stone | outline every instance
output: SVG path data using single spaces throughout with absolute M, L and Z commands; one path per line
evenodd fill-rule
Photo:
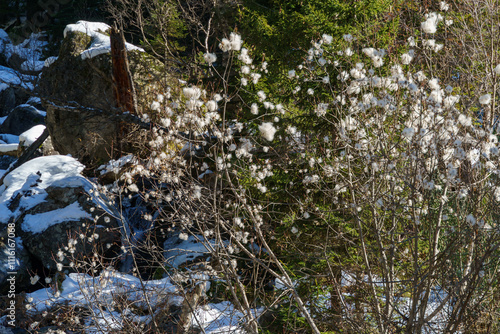
M 4 87 L 2 90 L 2 85 L 8 86 L 5 84 L 1 84 L 0 82 L 0 117 L 2 117 L 7 116 L 12 109 L 16 106 L 16 96 L 14 88 L 10 87 Z
M 116 153 L 116 148 L 118 148 L 118 138 L 119 124 L 103 112 L 81 108 L 73 108 L 53 106 L 49 106 L 47 110 L 47 125 L 51 138 L 53 148 L 61 154 L 69 154 L 77 158 L 88 166 L 93 166 L 100 165 L 110 160 Z
M 18 292 L 31 285 L 29 272 L 31 271 L 32 267 L 29 253 L 27 251 L 23 245 L 21 240 L 13 230 L 8 230 L 8 224 L 0 224 L 0 263 L 2 264 L 0 267 L 0 296 L 8 293 L 10 286 L 8 279 L 14 276 L 15 280 L 16 291 Z M 8 274 L 11 272 L 15 272 L 17 274 Z M 12 222 L 13 225 L 16 225 Z
M 11 111 L 8 116 L 5 120 L 0 126 L 0 133 L 4 133 L 8 134 L 19 135 L 24 132 L 30 129 L 36 125 L 45 123 L 44 116 L 44 112 L 41 112 L 32 106 L 30 105 L 24 104 L 18 106 Z
M 58 57 L 50 66 L 43 69 L 42 76 L 36 89 L 37 95 L 41 97 L 43 105 L 47 111 L 47 124 L 52 140 L 54 149 L 63 154 L 70 154 L 87 165 L 97 166 L 110 160 L 118 158 L 123 154 L 133 153 L 132 145 L 128 145 L 122 140 L 131 130 L 122 122 L 118 121 L 116 115 L 122 111 L 117 110 L 113 91 L 112 68 L 111 54 L 105 53 L 89 58 L 82 59 L 81 54 L 91 45 L 92 39 L 88 34 L 75 31 L 69 31 L 63 40 Z M 137 95 L 139 116 L 144 111 L 141 106 L 149 106 L 162 86 L 165 87 L 165 79 L 160 75 L 162 65 L 144 52 L 135 50 L 128 52 L 129 63 Z
M 46 188 L 47 196 L 45 201 L 26 211 L 19 220 L 18 232 L 22 237 L 24 246 L 32 256 L 38 260 L 46 269 L 57 270 L 57 263 L 62 264 L 65 269 L 72 271 L 71 262 L 92 258 L 95 253 L 112 258 L 121 244 L 121 234 L 120 223 L 116 218 L 116 214 L 111 213 L 113 209 L 100 199 L 96 199 L 94 195 L 89 193 L 89 189 L 86 184 L 88 182 L 84 177 L 72 179 L 70 186 L 51 186 Z M 34 218 L 38 220 L 40 224 L 44 224 L 46 219 L 54 219 L 61 220 L 55 224 L 51 225 L 40 231 L 33 231 L 26 227 L 27 221 Z M 74 211 L 78 209 L 87 214 L 71 217 L 70 213 L 61 211 L 70 208 Z M 64 256 L 58 256 L 60 250 L 64 252 Z
M 2 29 L 0 29 L 0 66 L 5 65 L 3 66 L 7 65 L 7 59 L 6 52 L 7 45 L 11 43 L 11 41 L 8 34 Z M 3 13 L 0 13 L 0 17 L 1 17 Z
M 128 226 L 120 213 L 106 197 L 98 191 L 96 186 L 81 174 L 85 166 L 70 156 L 43 156 L 28 161 L 12 171 L 5 177 L 0 196 L 0 230 L 5 228 L 8 223 L 15 222 L 15 238 L 19 237 L 22 245 L 38 268 L 57 270 L 57 263 L 64 264 L 65 269 L 72 270 L 70 262 L 91 258 L 96 254 L 104 256 L 109 259 L 115 259 L 121 247 L 123 225 Z M 64 256 L 58 254 L 60 249 L 64 252 Z

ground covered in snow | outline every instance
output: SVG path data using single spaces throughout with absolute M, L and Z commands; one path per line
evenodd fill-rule
M 181 307 L 185 298 L 183 290 L 168 278 L 141 282 L 137 277 L 120 273 L 109 268 L 96 277 L 83 274 L 69 274 L 64 280 L 58 289 L 50 287 L 36 291 L 27 295 L 28 307 L 30 313 L 42 313 L 60 305 L 67 305 L 84 309 L 93 316 L 83 317 L 87 333 L 105 333 L 117 330 L 121 330 L 125 327 L 137 324 L 149 325 L 153 319 L 170 306 Z M 244 316 L 241 312 L 237 311 L 231 303 L 226 302 L 209 303 L 197 308 L 191 321 L 193 327 L 203 328 L 206 333 L 245 333 L 241 326 Z M 142 315 L 150 309 L 154 310 L 154 314 Z

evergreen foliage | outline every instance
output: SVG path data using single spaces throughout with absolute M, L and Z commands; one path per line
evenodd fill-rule
M 299 62 L 303 55 L 300 51 L 308 48 L 312 39 L 316 39 L 322 34 L 328 34 L 333 36 L 334 44 L 342 43 L 342 35 L 347 34 L 358 35 L 362 43 L 369 43 L 381 48 L 387 47 L 395 38 L 398 28 L 399 17 L 396 10 L 397 2 L 385 0 L 374 0 L 352 1 L 334 0 L 330 1 L 314 0 L 309 1 L 293 0 L 282 1 L 274 0 L 244 0 L 239 12 L 240 18 L 239 27 L 247 42 L 257 48 L 257 54 L 264 54 L 272 66 L 279 66 L 283 68 L 288 68 Z

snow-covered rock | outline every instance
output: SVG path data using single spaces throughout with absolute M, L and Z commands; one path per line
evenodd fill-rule
M 13 85 L 19 86 L 24 89 L 31 90 L 34 88 L 33 83 L 36 78 L 34 76 L 22 74 L 19 72 L 11 68 L 3 66 L 0 66 L 0 84 Z M 4 87 L 6 86 L 1 86 Z
M 28 92 L 32 91 L 34 87 L 33 83 L 35 82 L 36 77 L 34 76 L 23 74 L 11 68 L 0 65 L 0 116 L 5 116 L 14 108 L 16 104 L 22 103 L 28 99 Z
M 47 188 L 45 201 L 26 211 L 20 220 L 20 234 L 23 238 L 23 242 L 28 251 L 36 256 L 46 268 L 55 269 L 58 263 L 63 265 L 65 269 L 74 270 L 68 266 L 71 262 L 94 256 L 94 252 L 111 255 L 120 244 L 121 237 L 119 224 L 111 209 L 106 207 L 106 203 L 97 201 L 89 191 L 91 186 L 88 180 L 82 177 L 73 177 L 58 182 L 54 185 Z M 58 254 L 60 249 L 65 254 L 54 259 L 54 254 Z
M 42 33 L 33 33 L 27 38 L 19 44 L 14 44 L 9 41 L 5 44 L 4 51 L 4 55 L 7 61 L 7 65 L 12 68 L 28 74 L 36 74 L 40 69 L 39 65 L 43 56 L 44 50 L 48 44 L 45 33 L 41 32 Z M 38 64 L 38 69 L 33 65 Z
M 73 158 L 66 156 L 47 156 L 33 159 L 24 164 L 6 176 L 3 184 L 0 188 L 0 230 L 6 229 L 8 221 L 16 221 L 16 237 L 21 237 L 23 245 L 33 258 L 37 258 L 43 266 L 49 269 L 55 269 L 58 263 L 63 266 L 67 266 L 73 261 L 72 257 L 79 258 L 93 256 L 94 252 L 105 253 L 113 251 L 120 246 L 121 241 L 119 215 L 109 202 L 97 191 L 92 183 L 80 174 L 84 166 Z M 63 253 L 58 252 L 63 249 Z
M 0 53 L 3 53 L 5 50 L 6 45 L 11 43 L 10 38 L 6 32 L 2 29 L 0 29 Z
M 43 68 L 45 64 L 45 61 L 35 60 L 25 60 L 21 65 L 21 69 L 26 72 L 40 72 Z
M 19 136 L 19 144 L 25 147 L 28 147 L 36 141 L 42 134 L 46 128 L 44 125 L 35 125 L 35 126 L 24 132 Z
M 81 20 L 74 24 L 67 25 L 64 31 L 64 38 L 71 32 L 81 32 L 91 37 L 91 44 L 87 49 L 81 52 L 80 57 L 83 59 L 93 58 L 99 55 L 109 53 L 111 50 L 110 38 L 105 33 L 111 29 L 109 25 L 99 22 L 90 22 Z M 127 42 L 126 47 L 128 51 L 136 50 L 144 53 L 143 49 Z
M 11 42 L 10 38 L 4 29 L 0 29 L 0 64 L 7 64 L 8 59 L 9 57 L 6 51 L 7 45 L 12 43 Z
M 8 154 L 10 155 L 14 155 L 15 154 L 11 152 L 17 152 L 18 148 L 19 148 L 19 144 L 8 144 L 0 143 L 0 155 Z

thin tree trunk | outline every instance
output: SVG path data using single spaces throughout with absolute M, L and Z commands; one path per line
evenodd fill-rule
M 117 106 L 122 112 L 129 112 L 135 115 L 137 114 L 136 96 L 131 74 L 129 69 L 129 65 L 127 55 L 127 51 L 123 31 L 119 30 L 115 27 L 112 27 L 110 35 L 112 62 L 112 71 L 114 87 L 114 94 Z

